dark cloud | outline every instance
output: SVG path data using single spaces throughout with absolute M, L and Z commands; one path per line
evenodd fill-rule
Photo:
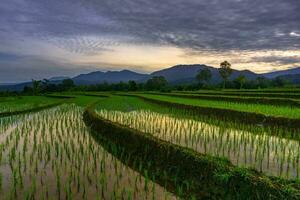
M 273 63 L 271 64 L 279 66 L 284 65 L 289 65 L 293 64 L 297 65 L 298 64 L 299 66 L 300 60 L 300 56 L 286 56 L 288 57 L 280 56 L 267 56 L 265 57 L 258 57 L 250 58 L 252 59 L 248 62 L 254 62 L 269 63 Z
M 19 51 L 18 47 L 22 41 L 28 50 L 34 49 L 34 45 L 27 42 L 29 38 L 33 40 L 42 41 L 73 53 L 88 55 L 110 50 L 112 46 L 137 44 L 142 45 L 168 45 L 183 48 L 191 54 L 203 51 L 211 51 L 218 52 L 246 50 L 254 51 L 259 50 L 265 51 L 272 50 L 300 50 L 300 0 L 294 0 L 170 0 L 52 0 L 48 1 L 36 0 L 3 0 L 0 5 L 0 52 L 6 52 Z M 270 57 L 268 58 L 255 58 L 251 61 L 281 64 L 289 64 L 298 62 L 298 58 Z M 12 65 L 17 66 L 22 70 L 21 63 L 12 62 L 16 58 L 2 54 L 0 60 L 10 59 Z M 44 60 L 44 66 L 51 66 L 48 60 Z M 43 65 L 43 62 L 35 62 L 36 66 Z M 66 67 L 63 65 L 58 65 L 55 60 L 55 66 Z M 1 74 L 5 72 L 1 65 Z
M 169 44 L 185 48 L 222 50 L 227 49 L 288 49 L 299 48 L 300 38 L 289 33 L 300 33 L 300 2 L 296 0 L 225 0 L 213 0 L 209 1 L 203 0 L 122 0 L 62 0 L 40 1 L 36 0 L 26 1 L 9 0 L 8 4 L 0 7 L 1 24 L 10 29 L 50 41 L 60 38 L 74 37 L 78 40 L 73 42 L 80 49 L 96 47 L 95 52 L 107 44 L 91 43 L 81 43 L 80 36 L 92 35 L 97 37 L 113 35 L 117 37 L 126 35 L 132 37 L 137 41 L 141 43 Z M 71 49 L 71 51 L 76 51 L 70 42 L 61 40 L 60 45 Z

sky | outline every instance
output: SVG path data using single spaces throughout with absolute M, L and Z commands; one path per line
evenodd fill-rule
M 1 0 L 0 9 L 0 83 L 19 82 L 35 79 L 49 78 L 55 76 L 72 76 L 98 70 L 102 71 L 127 69 L 144 73 L 148 73 L 179 64 L 205 64 L 210 66 L 219 67 L 219 63 L 225 60 L 229 61 L 234 69 L 247 69 L 260 73 L 291 68 L 300 67 L 300 0 L 294 0 L 130 0 Z

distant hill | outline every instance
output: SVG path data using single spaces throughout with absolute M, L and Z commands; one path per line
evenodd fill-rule
M 47 80 L 52 81 L 62 81 L 66 79 L 70 79 L 70 77 L 64 76 L 60 76 L 56 77 L 53 77 Z
M 17 83 L 11 84 L 13 83 L 1 84 L 0 87 L 0 91 L 21 91 L 27 86 L 32 87 L 32 81 L 27 81 L 29 82 Z M 58 77 L 54 77 L 47 79 L 50 83 L 55 84 L 60 84 L 63 80 L 68 79 L 70 78 L 66 76 L 60 76 Z
M 116 71 L 109 71 L 105 72 L 97 71 L 85 74 L 81 74 L 71 79 L 78 85 L 86 85 L 97 84 L 105 82 L 110 83 L 119 83 L 120 81 L 127 82 L 130 80 L 133 80 L 137 82 L 146 82 L 150 78 L 154 76 L 164 76 L 168 82 L 174 85 L 176 84 L 191 83 L 197 82 L 196 81 L 195 77 L 200 70 L 207 68 L 212 72 L 212 83 L 218 83 L 222 81 L 218 69 L 213 67 L 199 64 L 193 65 L 178 65 L 165 69 L 154 72 L 150 74 L 146 74 L 138 73 L 128 70 Z M 257 74 L 249 70 L 243 70 L 241 71 L 233 69 L 233 73 L 230 77 L 230 81 L 234 79 L 243 74 L 248 80 L 253 80 L 259 77 L 263 76 L 270 79 L 275 78 L 279 76 L 287 80 L 292 83 L 299 83 L 300 66 L 299 68 L 292 69 L 268 73 L 262 74 Z M 26 86 L 31 86 L 31 81 L 23 83 L 15 84 L 0 84 L 0 91 L 10 90 L 11 91 L 21 91 Z M 61 83 L 62 80 L 70 78 L 65 76 L 59 76 L 48 79 L 50 83 L 57 84 Z
M 218 69 L 210 66 L 202 65 L 176 65 L 176 66 L 158 71 L 152 73 L 151 76 L 163 76 L 171 83 L 185 83 L 196 82 L 195 77 L 199 71 L 205 68 L 211 69 L 210 70 L 212 74 L 212 78 L 211 82 L 216 83 L 218 83 L 222 81 L 222 79 L 219 74 Z M 248 80 L 252 80 L 257 78 L 259 75 L 252 72 L 248 70 L 238 71 L 240 70 L 233 70 L 233 72 L 230 78 L 232 80 L 236 78 L 241 75 L 244 75 Z
M 109 83 L 117 83 L 121 81 L 126 82 L 130 81 L 128 80 L 141 81 L 147 79 L 150 75 L 137 73 L 129 70 L 124 70 L 120 71 L 113 71 L 103 72 L 99 71 L 93 72 L 86 74 L 82 74 L 77 76 L 73 78 L 73 81 L 77 84 L 81 85 L 86 84 L 94 84 L 106 82 Z
M 21 91 L 23 90 L 25 86 L 32 86 L 32 82 L 23 82 L 25 83 L 11 84 L 6 84 L 0 85 L 0 91 Z
M 278 77 L 278 76 L 291 75 L 300 74 L 300 67 L 296 67 L 298 68 L 295 68 L 284 70 L 267 73 L 261 75 L 265 76 L 264 77 L 272 79 Z

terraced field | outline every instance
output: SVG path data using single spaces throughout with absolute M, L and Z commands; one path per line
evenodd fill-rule
M 272 116 L 278 117 L 297 118 L 295 119 L 300 118 L 300 108 L 287 106 L 283 105 L 281 106 L 269 105 L 265 105 L 250 103 L 231 102 L 218 100 L 218 96 L 215 100 L 192 99 L 191 99 L 184 96 L 180 97 L 176 97 L 164 95 L 144 94 L 139 95 L 141 96 L 152 99 L 174 103 L 196 106 L 225 109 L 245 112 L 256 113 Z
M 0 106 L 5 105 L 9 112 L 30 110 L 45 105 L 55 105 L 33 112 L 24 112 L 0 118 L 0 196 L 8 199 L 180 199 L 300 199 L 300 128 L 296 125 L 300 117 L 297 97 L 298 92 L 270 91 L 240 91 L 246 94 L 284 94 L 290 97 L 243 97 L 231 94 L 237 91 L 226 91 L 221 94 L 179 93 L 101 93 L 96 92 L 55 94 L 50 97 L 35 97 L 7 98 L 0 101 Z
M 20 96 L 18 97 L 9 97 L 11 98 L 4 97 L 0 97 L 0 115 L 4 113 L 16 112 L 19 111 L 30 110 L 34 108 L 52 105 L 59 103 L 60 103 L 60 99 L 47 97 L 43 96 Z

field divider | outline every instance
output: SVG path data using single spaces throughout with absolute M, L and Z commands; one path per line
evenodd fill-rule
M 157 138 L 150 134 L 131 129 L 122 125 L 114 123 L 99 116 L 95 111 L 96 104 L 92 104 L 86 108 L 83 115 L 83 119 L 87 126 L 91 127 L 91 133 L 94 139 L 121 161 L 142 174 L 147 170 L 147 176 L 155 177 L 155 182 L 163 186 L 168 190 L 186 199 L 196 198 L 197 199 L 300 199 L 299 182 L 295 181 L 266 176 L 254 170 L 237 167 L 231 164 L 227 159 L 219 158 L 199 153 L 187 148 L 182 147 Z M 138 163 L 142 163 L 144 167 L 142 169 Z

